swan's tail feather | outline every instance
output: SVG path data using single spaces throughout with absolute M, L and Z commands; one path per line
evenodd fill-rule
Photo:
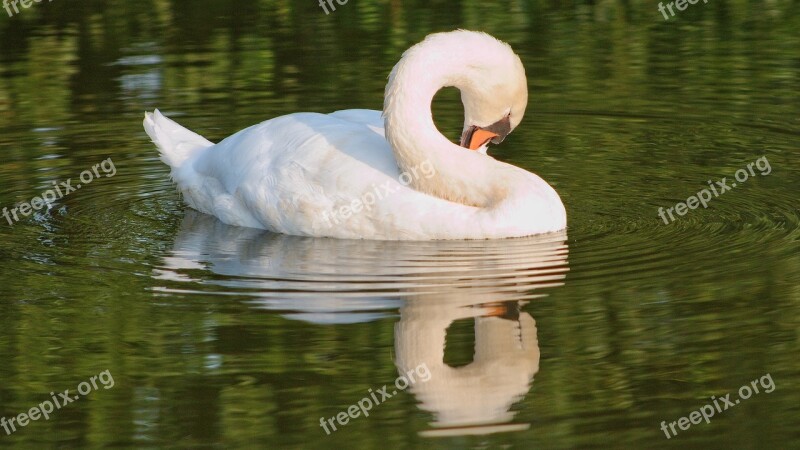
M 145 130 L 153 142 L 159 149 L 161 160 L 174 169 L 180 167 L 186 159 L 199 150 L 213 146 L 214 144 L 201 136 L 185 128 L 163 115 L 157 109 L 152 113 L 146 112 L 143 124 Z

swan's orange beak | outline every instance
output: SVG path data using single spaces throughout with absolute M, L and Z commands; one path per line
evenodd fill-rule
M 497 138 L 499 135 L 493 132 L 477 127 L 472 127 L 466 131 L 462 137 L 461 146 L 462 146 L 471 150 L 476 150 L 486 144 L 493 139 Z
M 471 150 L 476 150 L 489 143 L 490 141 L 496 144 L 500 144 L 511 131 L 510 114 L 499 121 L 487 127 L 471 126 L 464 130 L 461 138 L 460 145 Z

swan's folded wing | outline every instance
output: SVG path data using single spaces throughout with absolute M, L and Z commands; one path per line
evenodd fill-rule
M 180 169 L 175 178 L 188 204 L 198 210 L 214 215 L 229 224 L 268 229 L 286 234 L 348 238 L 401 239 L 444 238 L 453 227 L 473 227 L 474 209 L 422 193 L 401 182 L 400 172 L 391 149 L 380 128 L 380 112 L 350 110 L 330 114 L 300 113 L 275 118 L 236 133 L 198 155 Z M 433 176 L 419 166 L 411 176 Z
M 363 109 L 349 109 L 347 110 L 342 110 L 331 113 L 329 116 L 339 119 L 344 120 L 365 126 L 385 139 L 384 124 L 383 118 L 380 111 Z

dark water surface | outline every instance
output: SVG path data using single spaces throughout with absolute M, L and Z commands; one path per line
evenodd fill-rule
M 0 448 L 290 448 L 800 448 L 800 154 L 800 3 L 785 1 L 701 1 L 665 22 L 654 1 L 598 3 L 352 0 L 327 16 L 315 2 L 263 1 L 60 1 L 36 4 L 12 18 L 0 14 L 0 207 L 11 208 L 70 178 L 74 187 L 82 172 L 111 157 L 114 171 L 98 167 L 91 183 L 12 225 L 0 221 L 0 417 L 12 418 L 106 371 L 114 381 L 9 435 L 0 427 Z M 185 208 L 141 126 L 142 113 L 155 107 L 214 141 L 267 118 L 292 112 L 381 107 L 385 78 L 403 50 L 429 33 L 460 27 L 483 30 L 509 42 L 522 57 L 528 73 L 530 104 L 523 124 L 492 155 L 540 174 L 558 190 L 568 210 L 569 228 L 565 234 L 504 241 L 399 243 L 298 238 L 227 226 Z M 729 186 L 738 170 L 758 161 L 743 183 L 667 224 L 657 214 L 725 177 Z M 390 397 L 328 436 L 320 424 L 387 385 Z M 668 439 L 660 428 L 729 394 L 734 405 Z M 433 106 L 443 133 L 455 138 L 463 119 L 458 94 L 446 89 Z M 422 379 L 401 393 L 394 380 L 410 371 Z M 760 389 L 745 401 L 738 394 L 742 384 Z

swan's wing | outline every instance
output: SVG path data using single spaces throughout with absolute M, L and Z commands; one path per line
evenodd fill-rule
M 342 110 L 329 114 L 329 116 L 348 121 L 365 126 L 382 137 L 385 137 L 384 128 L 384 121 L 381 112 L 373 110 L 361 109 L 350 109 L 348 110 Z
M 401 183 L 399 170 L 390 147 L 384 137 L 380 113 L 376 111 L 348 110 L 330 114 L 300 113 L 279 117 L 240 131 L 196 156 L 173 175 L 188 204 L 196 209 L 216 216 L 226 223 L 265 229 L 289 234 L 349 238 L 394 239 L 429 239 L 428 233 L 446 231 L 447 227 L 431 219 L 432 214 L 438 217 L 452 209 L 453 214 L 468 214 L 472 209 L 415 191 Z M 415 176 L 433 176 L 421 167 Z

